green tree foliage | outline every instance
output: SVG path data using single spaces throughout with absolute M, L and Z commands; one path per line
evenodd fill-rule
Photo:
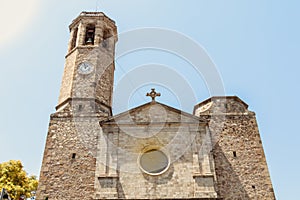
M 22 195 L 23 195 L 27 197 L 30 197 L 30 193 L 37 190 L 38 182 L 38 181 L 35 176 L 27 176 L 27 174 L 24 170 L 21 161 L 17 160 L 11 160 L 7 162 L 5 162 L 0 164 L 0 189 L 5 188 L 9 194 L 11 198 L 18 200 Z

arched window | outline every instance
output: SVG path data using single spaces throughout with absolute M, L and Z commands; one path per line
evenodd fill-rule
M 71 51 L 74 47 L 75 49 L 77 39 L 78 29 L 79 28 L 75 28 L 74 30 L 72 39 L 71 44 L 71 49 L 70 49 Z
M 85 45 L 94 45 L 95 33 L 95 26 L 93 25 L 88 25 L 86 28 L 85 41 Z

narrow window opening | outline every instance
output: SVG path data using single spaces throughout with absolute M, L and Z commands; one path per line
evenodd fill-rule
M 82 105 L 79 105 L 78 108 L 79 111 L 82 111 L 83 107 Z
M 224 105 L 225 109 L 228 109 L 228 104 L 226 102 Z
M 236 151 L 233 151 L 233 156 L 236 157 L 237 157 L 237 155 Z
M 71 51 L 74 47 L 75 49 L 77 39 L 78 29 L 79 28 L 76 28 L 73 33 L 73 37 L 71 43 L 71 49 L 70 49 Z
M 85 44 L 88 45 L 94 45 L 95 31 L 95 26 L 93 25 L 89 25 L 89 27 L 88 25 L 86 29 Z
M 75 159 L 76 157 L 76 153 L 73 153 L 72 155 L 72 159 Z
M 97 85 L 97 83 L 96 82 L 92 82 L 91 85 L 92 87 L 96 87 Z

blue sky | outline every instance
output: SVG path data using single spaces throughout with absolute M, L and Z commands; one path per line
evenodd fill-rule
M 100 0 L 98 10 L 102 11 L 116 21 L 119 33 L 139 28 L 154 27 L 171 30 L 187 36 L 204 48 L 214 63 L 222 78 L 225 91 L 227 95 L 237 95 L 248 104 L 250 109 L 256 112 L 260 131 L 277 199 L 297 199 L 299 187 L 299 154 L 300 150 L 298 128 L 300 110 L 298 105 L 299 93 L 300 55 L 299 1 L 293 0 L 282 1 L 276 0 L 211 0 L 207 1 L 199 0 L 180 1 L 168 0 L 161 1 L 155 0 L 150 1 L 130 0 L 125 1 L 109 0 Z M 97 0 L 67 0 L 63 1 L 53 0 L 29 0 L 25 2 L 20 0 L 1 1 L 0 14 L 1 19 L 0 38 L 0 89 L 1 93 L 0 132 L 1 136 L 0 155 L 0 162 L 6 161 L 10 159 L 18 159 L 22 161 L 28 173 L 38 175 L 41 163 L 47 131 L 50 113 L 53 113 L 57 102 L 69 36 L 68 25 L 82 11 L 96 11 Z M 149 58 L 154 58 L 153 62 L 168 65 L 189 66 L 185 62 L 167 53 L 154 51 L 141 51 L 119 58 L 116 71 L 116 81 L 132 66 L 150 62 Z M 198 79 L 200 87 L 195 87 L 196 93 L 196 101 L 200 102 L 211 96 L 202 79 Z M 146 103 L 148 99 L 137 95 L 150 87 L 145 86 L 131 96 L 129 107 Z M 178 107 L 174 94 L 172 98 L 161 98 L 162 103 Z M 192 108 L 182 108 L 190 112 Z

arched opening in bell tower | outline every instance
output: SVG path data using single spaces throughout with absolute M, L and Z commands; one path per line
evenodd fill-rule
M 86 27 L 85 40 L 85 45 L 94 45 L 95 33 L 95 25 L 90 24 Z
M 77 40 L 78 28 L 78 27 L 74 29 L 73 35 L 71 43 L 71 46 L 70 50 L 73 50 L 71 49 L 75 48 Z

